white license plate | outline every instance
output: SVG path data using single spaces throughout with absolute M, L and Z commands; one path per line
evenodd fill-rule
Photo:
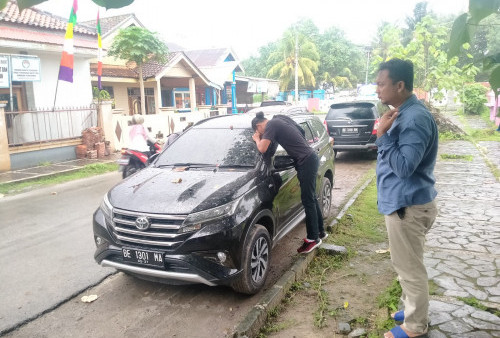
M 163 253 L 154 251 L 140 250 L 128 248 L 122 248 L 122 253 L 124 261 L 157 266 L 164 267 Z
M 117 162 L 119 165 L 124 166 L 128 165 L 130 160 L 130 158 L 128 157 L 123 157 L 119 159 L 118 158 Z
M 347 128 L 342 128 L 342 133 L 358 133 L 358 128 L 352 127 L 345 127 Z

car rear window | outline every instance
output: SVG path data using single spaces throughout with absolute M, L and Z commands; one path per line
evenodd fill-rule
M 369 103 L 365 104 L 349 105 L 332 105 L 328 113 L 326 118 L 329 120 L 343 118 L 347 118 L 355 120 L 366 119 L 373 119 L 375 118 L 373 109 L 373 105 Z

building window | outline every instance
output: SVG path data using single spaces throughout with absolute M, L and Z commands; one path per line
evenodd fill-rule
M 110 96 L 111 99 L 114 99 L 114 91 L 112 86 L 102 86 L 102 90 L 104 90 L 108 92 Z
M 135 114 L 139 114 L 141 109 L 140 98 L 140 88 L 127 88 L 128 97 L 129 105 L 129 114 L 131 115 Z M 146 114 L 156 114 L 155 109 L 154 88 L 145 88 L 145 98 Z
M 181 91 L 175 91 L 174 94 L 175 100 L 175 104 L 176 108 L 181 109 L 186 108 L 190 108 L 190 94 L 189 92 Z

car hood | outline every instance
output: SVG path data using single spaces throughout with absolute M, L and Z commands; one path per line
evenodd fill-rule
M 238 197 L 251 188 L 254 183 L 256 174 L 255 170 L 247 171 L 231 171 L 197 170 L 176 171 L 170 168 L 157 168 L 149 167 L 126 179 L 110 190 L 108 197 L 113 207 L 130 211 L 149 213 L 176 214 L 187 214 L 212 208 L 229 202 Z

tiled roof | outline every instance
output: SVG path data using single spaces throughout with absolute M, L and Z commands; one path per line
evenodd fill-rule
M 25 27 L 16 25 L 4 25 L 0 24 L 0 39 L 20 41 L 33 42 L 57 45 L 63 45 L 65 32 L 41 30 L 38 28 Z M 74 47 L 82 47 L 86 48 L 97 49 L 97 44 L 96 37 L 86 36 L 79 35 L 81 36 L 75 36 L 74 43 Z
M 132 69 L 127 68 L 129 67 L 123 66 L 103 64 L 102 69 L 102 77 L 113 77 L 134 78 L 138 79 L 138 74 Z M 91 76 L 97 76 L 97 63 L 91 63 L 90 68 Z
M 35 8 L 27 8 L 20 13 L 17 5 L 16 0 L 9 0 L 5 8 L 0 13 L 0 22 L 10 23 L 33 27 L 42 30 L 65 31 L 69 16 L 68 12 L 68 18 L 63 18 Z M 78 23 L 74 28 L 74 32 L 87 35 L 96 35 L 95 28 L 86 26 Z
M 100 18 L 101 30 L 101 32 L 103 36 L 105 35 L 115 27 L 130 17 L 134 16 L 134 14 L 126 14 L 122 15 L 109 17 L 104 17 Z M 94 27 L 96 26 L 96 20 L 92 20 L 90 21 L 86 21 L 81 23 L 87 26 Z
M 167 66 L 178 53 L 174 52 L 167 55 L 165 63 L 161 64 L 160 64 L 156 62 L 149 62 L 144 64 L 143 67 L 143 78 L 145 79 L 156 76 L 159 72 Z
M 225 56 L 229 53 L 228 49 L 222 48 L 220 49 L 211 49 L 195 50 L 185 51 L 185 53 L 189 58 L 191 60 L 199 67 L 204 67 L 217 66 L 223 54 L 225 58 Z
M 139 79 L 138 71 L 137 67 L 130 68 L 126 66 L 113 65 L 109 65 L 103 64 L 103 76 L 108 77 L 117 77 L 134 78 Z M 155 76 L 163 69 L 168 65 L 177 54 L 178 53 L 169 53 L 166 61 L 163 65 L 156 62 L 148 62 L 143 65 L 143 79 L 151 78 Z M 97 76 L 97 63 L 92 63 L 90 67 L 92 76 Z

